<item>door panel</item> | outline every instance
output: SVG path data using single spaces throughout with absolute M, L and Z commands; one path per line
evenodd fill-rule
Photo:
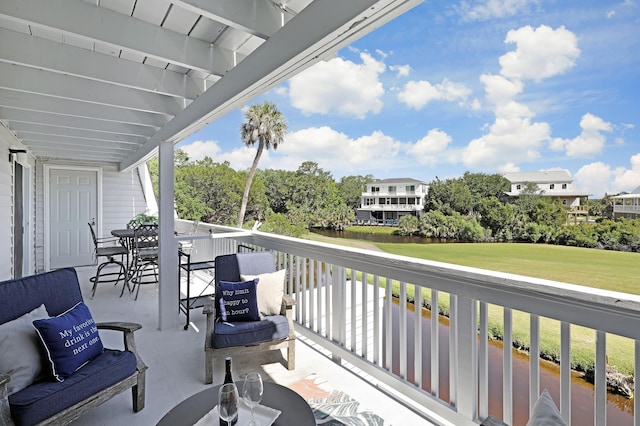
M 93 265 L 93 245 L 87 224 L 97 218 L 97 172 L 84 170 L 67 170 L 51 169 L 50 174 L 50 263 L 51 269 L 73 266 Z

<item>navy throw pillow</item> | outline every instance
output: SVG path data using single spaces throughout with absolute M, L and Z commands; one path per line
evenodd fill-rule
M 83 365 L 101 354 L 104 349 L 95 323 L 88 308 L 83 302 L 80 302 L 71 309 L 56 317 L 34 320 L 33 324 L 46 350 L 47 356 L 52 368 L 52 372 L 55 379 L 61 383 Z
M 221 299 L 220 308 L 220 316 L 223 321 L 233 322 L 242 321 L 257 321 L 260 319 L 257 300 L 257 279 L 244 282 L 232 282 L 220 281 L 218 285 Z

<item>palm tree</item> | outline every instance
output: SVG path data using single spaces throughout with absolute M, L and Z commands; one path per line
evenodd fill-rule
M 251 146 L 258 142 L 258 148 L 246 182 L 245 189 L 243 194 L 240 212 L 239 211 L 237 226 L 241 228 L 243 223 L 250 190 L 256 171 L 259 160 L 264 149 L 268 149 L 272 147 L 275 151 L 278 145 L 282 143 L 287 127 L 283 116 L 274 103 L 267 101 L 260 104 L 253 104 L 245 113 L 246 122 L 241 125 L 241 136 L 243 143 L 247 146 Z

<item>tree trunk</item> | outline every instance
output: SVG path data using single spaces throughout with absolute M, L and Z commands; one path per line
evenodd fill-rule
M 247 179 L 242 199 L 241 206 L 238 216 L 237 227 L 242 228 L 250 191 L 253 179 L 255 175 L 260 157 L 264 147 L 263 141 L 259 141 L 258 149 L 251 168 Z

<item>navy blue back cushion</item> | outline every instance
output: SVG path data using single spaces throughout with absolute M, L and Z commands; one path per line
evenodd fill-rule
M 6 281 L 0 283 L 0 323 L 4 323 L 19 317 L 44 304 L 50 316 L 56 316 L 68 310 L 83 300 L 75 268 L 66 268 L 49 272 Z

